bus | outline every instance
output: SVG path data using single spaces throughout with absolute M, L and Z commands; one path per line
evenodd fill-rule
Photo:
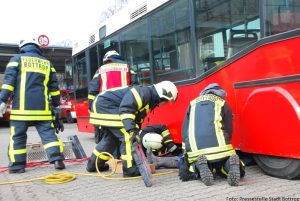
M 102 59 L 105 53 L 110 50 L 116 50 L 125 58 L 138 75 L 140 85 L 147 86 L 165 80 L 173 81 L 179 89 L 178 100 L 171 105 L 156 109 L 145 118 L 143 126 L 156 123 L 166 124 L 170 130 L 175 143 L 181 144 L 181 129 L 185 114 L 191 100 L 195 99 L 206 86 L 211 83 L 217 83 L 228 92 L 226 99 L 230 105 L 234 114 L 232 144 L 235 149 L 245 153 L 252 154 L 256 162 L 266 174 L 276 177 L 288 179 L 296 179 L 300 177 L 300 111 L 300 20 L 300 1 L 292 0 L 145 0 L 129 5 L 97 27 L 95 31 L 87 35 L 74 43 L 72 57 L 74 86 L 81 98 L 76 104 L 77 112 L 77 122 L 79 131 L 93 133 L 93 126 L 88 123 L 89 117 L 87 106 L 87 94 L 88 84 L 98 67 L 102 65 Z

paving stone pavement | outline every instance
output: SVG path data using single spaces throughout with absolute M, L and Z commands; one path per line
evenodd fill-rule
M 226 180 L 216 176 L 214 186 L 206 186 L 200 181 L 195 181 L 183 182 L 179 180 L 177 170 L 165 169 L 159 169 L 155 173 L 166 173 L 161 175 L 153 175 L 152 179 L 153 187 L 146 187 L 141 178 L 130 180 L 122 180 L 122 174 L 115 174 L 107 179 L 102 178 L 98 173 L 89 174 L 85 169 L 87 161 L 85 160 L 80 161 L 70 160 L 65 161 L 66 169 L 61 171 L 55 170 L 53 166 L 46 163 L 43 165 L 26 168 L 26 173 L 20 174 L 10 174 L 5 170 L 8 164 L 7 151 L 9 136 L 9 127 L 0 124 L 0 200 L 7 201 L 80 201 L 104 200 L 106 201 L 115 200 L 165 200 L 163 201 L 217 200 L 235 201 L 242 200 L 257 201 L 261 200 L 276 201 L 300 200 L 300 180 L 288 180 L 271 177 L 265 174 L 257 165 L 246 167 L 246 176 L 241 181 L 239 186 L 233 187 L 228 185 Z M 65 124 L 65 131 L 59 134 L 60 138 L 64 140 L 69 136 L 77 135 L 88 158 L 95 146 L 93 136 L 90 134 L 78 132 L 76 123 L 74 124 Z M 75 180 L 66 183 L 58 184 L 48 184 L 41 178 L 54 173 L 69 173 L 76 176 Z M 35 129 L 32 125 L 28 131 L 28 138 L 27 142 L 35 143 L 41 141 Z M 103 172 L 104 175 L 110 172 Z

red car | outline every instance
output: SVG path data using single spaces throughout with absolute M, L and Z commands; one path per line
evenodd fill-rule
M 11 95 L 8 101 L 7 107 L 5 113 L 4 112 L 3 117 L 0 117 L 0 122 L 9 123 L 10 118 L 10 114 L 12 102 L 12 97 Z
M 72 90 L 60 90 L 60 105 L 59 105 L 62 110 L 62 119 L 64 119 L 68 122 L 66 123 L 72 123 L 76 122 L 76 118 L 75 103 L 74 91 Z

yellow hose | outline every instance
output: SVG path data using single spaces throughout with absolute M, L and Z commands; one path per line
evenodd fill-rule
M 120 178 L 113 178 L 109 177 L 111 176 L 115 173 L 117 166 L 117 162 L 111 154 L 107 152 L 102 152 L 96 159 L 96 160 L 95 164 L 98 164 L 98 159 L 100 155 L 106 155 L 110 156 L 113 161 L 114 161 L 111 173 L 105 175 L 101 173 L 97 165 L 96 165 L 96 169 L 98 173 L 98 175 L 92 174 L 88 174 L 80 173 L 72 172 L 74 173 L 68 172 L 56 173 L 48 175 L 44 177 L 31 179 L 26 180 L 22 180 L 7 182 L 0 182 L 0 185 L 12 184 L 28 182 L 38 180 L 43 180 L 45 183 L 50 184 L 57 184 L 66 183 L 71 181 L 75 179 L 77 177 L 74 175 L 89 176 L 95 176 L 100 177 L 107 180 L 131 180 L 139 178 L 141 178 L 141 176 L 132 177 Z M 178 170 L 172 170 L 174 171 L 170 171 L 161 173 L 152 174 L 152 176 L 158 176 L 178 172 Z

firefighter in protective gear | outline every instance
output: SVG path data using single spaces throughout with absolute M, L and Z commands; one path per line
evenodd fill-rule
M 49 101 L 49 94 L 52 98 L 53 106 L 58 106 L 60 94 L 56 77 L 56 72 L 51 62 L 42 56 L 42 51 L 38 43 L 33 39 L 20 41 L 20 52 L 17 56 L 12 57 L 6 67 L 2 89 L 0 96 L 0 102 L 7 103 L 9 96 L 13 91 L 13 100 L 10 117 L 10 126 L 11 130 L 10 141 L 8 149 L 9 163 L 9 173 L 21 173 L 25 172 L 26 162 L 26 151 L 27 130 L 30 124 L 34 124 L 40 136 L 49 161 L 50 163 L 54 163 L 54 167 L 57 169 L 64 169 L 65 167 L 64 163 L 63 146 L 62 142 L 55 133 Z
M 209 85 L 201 92 L 199 97 L 191 101 L 186 113 L 182 129 L 183 148 L 185 152 L 182 163 L 187 165 L 180 166 L 179 176 L 182 181 L 187 181 L 193 179 L 201 179 L 206 186 L 212 185 L 215 181 L 211 170 L 215 169 L 217 174 L 222 177 L 227 178 L 229 185 L 234 186 L 238 185 L 240 178 L 244 176 L 245 172 L 245 168 L 232 146 L 231 142 L 232 132 L 232 125 L 233 117 L 231 109 L 227 102 L 225 101 L 226 93 L 217 83 L 214 83 Z
M 140 142 L 139 136 L 141 125 L 148 112 L 153 110 L 155 107 L 164 105 L 169 101 L 174 102 L 177 98 L 177 88 L 172 82 L 164 81 L 167 85 L 156 84 L 161 87 L 156 88 L 155 86 L 136 86 L 124 87 L 107 90 L 99 94 L 93 103 L 90 115 L 90 123 L 93 124 L 100 125 L 104 131 L 103 139 L 97 144 L 87 164 L 87 171 L 92 172 L 96 171 L 95 165 L 96 157 L 99 157 L 97 167 L 98 165 L 99 170 L 107 170 L 108 166 L 105 162 L 109 160 L 109 157 L 100 153 L 105 152 L 112 153 L 121 141 L 120 149 L 123 167 L 123 176 L 126 177 L 138 176 L 140 173 L 133 159 L 132 152 L 132 142 L 136 141 Z
M 132 70 L 130 68 L 129 64 L 121 57 L 117 51 L 111 50 L 106 53 L 103 58 L 103 65 L 99 67 L 94 76 L 92 80 L 89 84 L 88 94 L 89 104 L 89 110 L 91 110 L 91 106 L 93 101 L 98 94 L 105 90 L 117 87 L 122 87 L 131 85 L 138 84 L 137 74 Z M 98 144 L 102 137 L 103 131 L 100 130 L 99 125 L 95 125 L 95 143 Z
M 160 151 L 160 153 L 166 153 L 164 152 L 174 153 L 178 151 L 178 148 L 176 144 L 174 144 L 173 140 L 172 140 L 170 132 L 166 125 L 162 124 L 154 124 L 145 127 L 141 129 L 140 136 L 141 141 L 142 139 L 143 145 L 143 149 L 145 153 L 148 147 L 146 143 L 148 139 L 148 141 L 155 141 L 160 139 L 156 137 L 155 138 L 155 134 L 159 134 L 162 137 L 161 146 L 157 151 Z M 155 149 L 154 147 L 151 148 Z M 152 137 L 153 135 L 153 139 Z
M 162 124 L 152 124 L 154 125 L 147 126 L 143 128 L 140 134 L 140 139 L 142 140 L 143 144 L 143 149 L 147 156 L 147 160 L 149 164 L 154 164 L 156 168 L 157 169 L 161 167 L 168 168 L 178 168 L 179 166 L 179 162 L 180 158 L 176 156 L 181 154 L 181 151 L 179 147 L 175 144 L 174 143 L 171 137 L 170 132 L 166 125 Z M 156 143 L 154 144 L 159 144 L 159 139 L 154 135 L 158 135 L 158 134 L 162 136 L 161 147 L 158 151 L 154 147 L 148 146 L 147 141 L 154 142 Z M 166 154 L 167 152 L 168 156 L 160 157 L 155 155 L 162 154 Z

